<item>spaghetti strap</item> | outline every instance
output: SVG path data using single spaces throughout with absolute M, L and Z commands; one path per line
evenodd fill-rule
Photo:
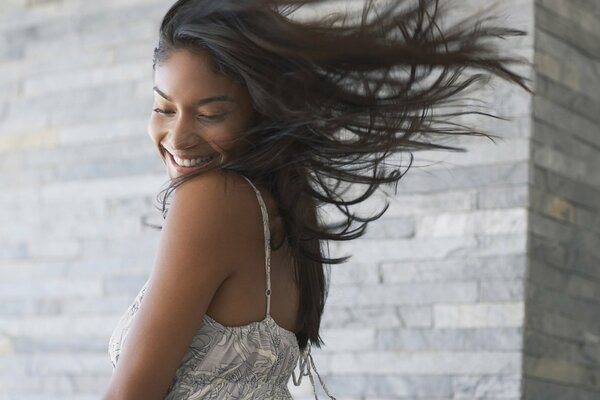
M 269 222 L 267 209 L 261 194 L 254 184 L 246 176 L 242 175 L 255 191 L 260 206 L 263 219 L 263 227 L 265 242 L 266 285 L 266 289 L 265 293 L 267 302 L 267 306 L 266 317 L 270 316 L 270 299 L 271 291 L 270 268 L 271 251 L 270 246 L 270 239 Z M 310 352 L 311 348 L 310 340 L 306 347 L 300 356 L 298 361 L 300 369 L 300 374 L 297 379 L 295 373 L 292 369 L 292 379 L 295 386 L 299 386 L 303 376 L 309 376 L 313 391 L 316 400 L 320 400 L 317 395 L 313 375 L 312 377 L 311 369 L 315 372 L 322 387 L 329 398 L 333 400 L 337 399 L 330 394 L 328 389 L 325 385 L 315 366 L 314 361 Z
M 270 268 L 271 251 L 270 246 L 270 238 L 269 221 L 267 209 L 261 194 L 254 184 L 245 176 L 243 174 L 242 176 L 251 186 L 254 190 L 257 196 L 261 211 L 263 223 L 263 227 L 265 243 L 265 257 L 266 279 L 266 288 L 265 292 L 266 298 L 266 317 L 270 316 L 270 301 L 271 291 Z

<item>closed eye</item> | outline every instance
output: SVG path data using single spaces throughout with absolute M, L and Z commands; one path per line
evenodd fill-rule
M 210 115 L 201 114 L 197 115 L 201 118 L 210 121 L 218 121 L 223 119 L 226 114 L 226 113 L 222 114 Z M 156 107 L 153 111 L 160 114 L 172 114 L 175 112 L 157 108 Z
M 157 108 L 153 110 L 154 112 L 163 114 L 167 114 L 172 113 L 172 112 L 158 108 Z

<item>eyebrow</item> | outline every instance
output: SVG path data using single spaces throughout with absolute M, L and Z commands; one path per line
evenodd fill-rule
M 235 104 L 235 101 L 229 97 L 225 95 L 221 95 L 219 96 L 213 96 L 197 100 L 194 104 L 194 105 L 198 106 L 213 102 L 219 102 L 217 101 L 228 102 L 234 102 Z M 154 86 L 153 89 L 155 91 L 162 97 L 166 99 L 166 100 L 173 101 L 171 97 L 167 95 L 158 88 L 159 87 Z

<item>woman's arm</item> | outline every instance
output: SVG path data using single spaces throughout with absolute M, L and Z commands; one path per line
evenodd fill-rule
M 233 272 L 236 254 L 235 245 L 244 239 L 238 224 L 244 213 L 244 204 L 225 190 L 225 172 L 213 171 L 195 178 L 181 185 L 176 191 L 161 233 L 158 251 L 145 296 L 132 324 L 103 400 L 144 400 L 163 399 L 179 365 L 217 289 Z

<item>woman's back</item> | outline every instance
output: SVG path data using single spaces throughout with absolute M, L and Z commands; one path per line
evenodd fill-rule
M 269 255 L 269 275 L 272 287 L 270 313 L 280 326 L 295 333 L 297 322 L 299 291 L 294 279 L 292 266 L 293 260 L 286 241 L 279 249 L 264 249 L 265 233 L 269 236 L 271 243 L 277 243 L 282 229 L 281 220 L 277 215 L 277 205 L 268 193 L 262 192 L 255 186 L 251 187 L 239 177 L 233 175 L 231 180 L 239 181 L 252 193 L 242 192 L 240 201 L 247 203 L 247 220 L 239 222 L 247 225 L 253 232 L 243 244 L 237 243 L 233 248 L 244 253 L 242 257 L 244 261 L 240 263 L 235 273 L 220 286 L 208 307 L 207 314 L 224 325 L 231 326 L 239 326 L 254 321 L 260 320 L 265 316 L 266 308 L 266 256 Z M 268 232 L 264 232 L 264 224 L 268 225 Z M 258 197 L 264 203 L 264 207 L 257 201 Z
M 295 333 L 289 328 L 290 321 L 294 321 L 297 308 L 297 291 L 289 290 L 294 284 L 289 282 L 285 287 L 272 289 L 271 250 L 268 246 L 270 235 L 268 212 L 263 197 L 250 181 L 246 178 L 254 190 L 260 206 L 263 234 L 257 235 L 265 245 L 261 265 L 260 284 L 256 285 L 246 276 L 257 273 L 252 261 L 240 267 L 238 283 L 232 281 L 227 288 L 224 283 L 215 296 L 179 366 L 168 390 L 166 399 L 192 399 L 210 398 L 214 399 L 249 398 L 292 399 L 286 385 L 301 355 Z M 141 304 L 150 280 L 148 280 L 119 322 L 110 339 L 109 352 L 113 366 L 117 364 L 121 348 L 125 342 L 129 328 Z M 275 291 L 278 299 L 292 299 L 296 294 L 296 301 L 276 307 L 277 312 L 286 323 L 287 329 L 277 323 L 271 314 L 271 300 Z M 227 322 L 253 314 L 255 309 L 262 309 L 262 316 L 257 320 L 232 326 Z M 277 282 L 285 283 L 291 276 L 286 269 L 289 265 L 278 265 Z M 243 303 L 253 296 L 254 292 L 261 292 L 261 297 L 255 297 L 248 303 Z M 236 289 L 250 292 L 249 296 L 237 294 Z M 285 261 L 285 254 L 280 252 L 277 259 Z M 238 312 L 228 313 L 237 307 L 241 308 Z M 251 290 L 258 286 L 261 290 Z

